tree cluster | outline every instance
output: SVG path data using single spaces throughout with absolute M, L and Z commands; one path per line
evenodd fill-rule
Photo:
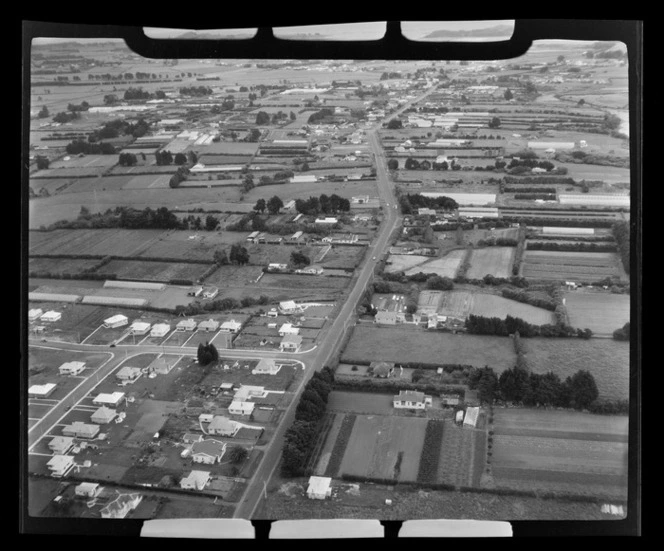
M 213 90 L 209 87 L 201 85 L 202 86 L 181 87 L 178 92 L 182 95 L 193 96 L 208 96 L 212 94 Z
M 426 208 L 448 210 L 458 209 L 458 204 L 454 200 L 446 196 L 434 197 L 427 197 L 420 194 L 407 194 L 402 196 L 399 198 L 402 214 L 413 214 L 417 208 Z
M 69 154 L 75 155 L 83 153 L 84 154 L 112 154 L 116 153 L 116 149 L 111 143 L 92 143 L 82 140 L 74 140 L 66 146 L 65 150 Z
M 621 341 L 630 341 L 630 322 L 626 322 L 622 328 L 616 329 L 613 333 L 613 339 Z
M 120 166 L 134 166 L 137 164 L 138 160 L 136 155 L 132 153 L 126 152 L 128 153 L 120 153 L 118 162 Z
M 124 100 L 146 100 L 151 98 L 150 92 L 146 91 L 141 88 L 137 88 L 129 87 L 124 93 Z
M 74 112 L 60 112 L 55 115 L 52 120 L 55 122 L 63 124 L 63 123 L 67 123 L 80 118 L 80 113 L 76 111 Z
M 250 257 L 248 252 L 246 248 L 240 243 L 236 243 L 231 246 L 229 257 L 230 262 L 234 264 L 241 265 L 246 265 L 249 261 Z
M 302 199 L 296 199 L 295 206 L 296 211 L 305 215 L 317 215 L 321 213 L 328 214 L 334 214 L 338 212 L 346 212 L 350 211 L 350 201 L 335 194 L 329 196 L 323 194 L 318 197 L 313 196 L 306 200 Z
M 630 230 L 629 223 L 625 221 L 618 221 L 612 227 L 612 232 L 618 247 L 620 254 L 624 270 L 628 275 L 630 272 Z
M 197 357 L 199 365 L 206 366 L 214 362 L 217 362 L 219 358 L 218 352 L 216 348 L 213 344 L 209 343 L 204 344 L 200 343 L 198 347 L 197 353 Z
M 521 337 L 539 337 L 563 338 L 576 337 L 586 339 L 592 338 L 592 331 L 589 329 L 575 329 L 562 323 L 537 325 L 531 324 L 520 318 L 514 317 L 507 315 L 505 319 L 494 317 L 488 317 L 473 315 L 472 314 L 466 319 L 465 326 L 468 332 L 472 334 L 491 335 L 506 336 L 518 332 Z
M 311 114 L 307 120 L 308 124 L 318 124 L 323 120 L 334 116 L 334 109 L 328 108 L 324 108 L 320 110 Z

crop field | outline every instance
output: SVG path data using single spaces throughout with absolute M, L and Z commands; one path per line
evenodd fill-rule
M 293 199 L 312 196 L 318 196 L 324 192 L 329 195 L 336 194 L 342 197 L 350 199 L 353 196 L 362 195 L 377 196 L 377 186 L 375 181 L 359 181 L 337 182 L 326 182 L 322 183 L 318 182 L 308 183 L 288 183 L 273 185 L 260 185 L 251 190 L 245 197 L 245 201 L 250 202 L 253 204 L 260 198 L 269 199 L 276 194 L 285 202 L 290 199 Z
M 127 181 L 127 182 L 123 187 L 123 189 L 133 189 L 156 188 L 168 188 L 171 176 L 167 174 L 152 174 L 148 175 L 143 175 L 135 176 Z
M 508 278 L 511 274 L 512 264 L 515 248 L 513 247 L 502 247 L 495 246 L 491 247 L 473 249 L 470 259 L 470 266 L 466 275 L 470 279 L 480 279 L 489 273 L 495 277 Z
M 103 267 L 104 273 L 111 273 L 116 274 L 118 278 L 124 279 L 141 280 L 160 281 L 167 282 L 172 279 L 182 279 L 196 281 L 210 266 L 206 264 L 180 263 L 168 262 L 153 262 L 137 260 L 113 260 Z
M 443 257 L 428 261 L 411 268 L 405 271 L 405 275 L 412 275 L 420 272 L 429 273 L 434 273 L 442 277 L 454 278 L 461 263 L 467 251 L 459 249 L 451 251 Z
M 109 167 L 114 165 L 118 162 L 117 155 L 86 155 L 82 157 L 72 156 L 71 155 L 69 160 L 61 159 L 50 164 L 50 168 L 58 169 L 61 168 L 75 168 L 98 167 Z
M 344 289 L 348 284 L 348 278 L 326 277 L 309 275 L 289 274 L 282 274 L 266 273 L 260 280 L 257 285 L 258 289 L 266 288 L 281 289 L 310 289 L 339 290 Z
M 543 374 L 551 370 L 563 380 L 580 370 L 589 371 L 595 379 L 599 393 L 599 400 L 625 400 L 629 399 L 630 343 L 617 341 L 610 339 L 568 339 L 530 338 L 521 340 L 525 345 L 527 358 L 533 372 Z
M 300 246 L 296 247 L 284 245 L 260 244 L 242 243 L 247 248 L 250 258 L 249 263 L 253 265 L 258 265 L 265 266 L 269 263 L 290 263 L 290 258 L 293 251 L 300 250 L 313 261 L 321 247 L 305 246 Z
M 340 473 L 370 478 L 389 479 L 393 478 L 402 481 L 415 481 L 417 477 L 420 457 L 427 423 L 426 419 L 395 416 L 373 416 L 357 415 L 340 468 Z
M 535 489 L 604 496 L 625 499 L 627 488 L 628 417 L 624 416 L 603 416 L 577 412 L 530 410 L 513 410 L 497 408 L 494 412 L 494 446 L 492 462 L 492 474 L 496 486 L 517 489 Z
M 226 265 L 220 267 L 205 279 L 205 284 L 215 286 L 220 288 L 224 287 L 253 286 L 257 278 L 263 273 L 261 266 L 249 266 Z
M 73 194 L 94 191 L 105 191 L 116 192 L 124 188 L 129 181 L 129 177 L 125 176 L 108 176 L 106 177 L 88 177 L 76 178 L 73 183 L 65 188 L 62 193 L 65 194 Z
M 598 335 L 610 335 L 617 329 L 621 327 L 630 320 L 630 296 L 622 294 L 598 293 L 579 291 L 572 291 L 564 294 L 566 306 L 570 323 L 573 327 L 588 328 Z
M 99 262 L 98 260 L 90 259 L 46 258 L 28 258 L 28 271 L 45 271 L 53 273 L 78 273 L 89 268 L 91 268 Z
M 161 230 L 135 230 L 113 229 L 83 230 L 71 230 L 64 229 L 45 232 L 29 232 L 29 254 L 38 254 L 81 255 L 81 254 L 131 256 L 148 250 L 165 232 Z
M 624 280 L 628 280 L 617 253 L 603 252 L 570 252 L 526 250 L 523 258 L 521 275 L 528 278 L 558 281 L 565 280 L 588 282 L 596 281 L 608 277 L 618 277 Z
M 415 362 L 438 364 L 465 364 L 481 367 L 487 365 L 499 371 L 513 367 L 516 360 L 512 340 L 502 337 L 468 335 L 422 331 L 418 328 L 401 326 L 393 327 L 379 327 L 359 325 L 354 328 L 352 336 L 342 356 L 342 362 L 351 364 L 356 361 L 374 361 Z

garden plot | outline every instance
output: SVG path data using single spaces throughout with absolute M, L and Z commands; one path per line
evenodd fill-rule
M 616 253 L 606 252 L 575 252 L 541 251 L 525 250 L 522 266 L 522 276 L 529 278 L 558 281 L 593 282 L 609 277 L 616 277 L 625 281 L 629 279 L 624 270 Z
M 490 247 L 474 249 L 470 257 L 470 266 L 466 275 L 470 279 L 482 279 L 485 275 L 489 274 L 499 278 L 509 278 L 512 274 L 512 266 L 515 247 L 495 247 Z
M 401 481 L 416 481 L 420 458 L 428 419 L 397 416 L 358 415 L 340 467 L 340 474 L 379 479 L 395 479 Z
M 439 276 L 443 277 L 454 278 L 462 261 L 466 254 L 466 250 L 452 250 L 443 257 L 428 261 L 411 268 L 405 271 L 405 276 L 413 275 L 420 272 L 429 273 L 434 273 Z
M 588 328 L 598 335 L 611 335 L 617 329 L 621 327 L 630 320 L 630 296 L 625 294 L 595 293 L 578 290 L 565 293 L 564 297 L 570 323 L 573 327 Z

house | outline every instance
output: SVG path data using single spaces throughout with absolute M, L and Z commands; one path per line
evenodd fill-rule
M 57 455 L 65 455 L 74 444 L 74 437 L 57 436 L 50 440 L 48 445 L 49 449 Z
M 132 382 L 136 380 L 140 377 L 142 373 L 141 369 L 136 367 L 124 366 L 115 374 L 116 378 L 122 381 L 130 381 Z
M 129 329 L 130 334 L 137 335 L 145 335 L 150 330 L 151 324 L 146 322 L 134 321 Z
M 85 362 L 71 361 L 72 362 L 67 362 L 63 364 L 59 367 L 59 371 L 60 375 L 71 375 L 75 376 L 81 373 L 85 368 Z
M 254 231 L 247 236 L 246 241 L 249 242 L 253 242 L 255 238 L 256 239 L 260 232 L 256 231 Z
M 99 433 L 100 427 L 95 424 L 89 424 L 79 421 L 74 421 L 71 425 L 65 426 L 62 430 L 63 435 L 79 438 L 94 438 Z
M 120 519 L 124 518 L 133 510 L 137 507 L 142 500 L 143 496 L 137 493 L 131 494 L 119 494 L 117 498 L 100 511 L 102 518 Z
M 60 320 L 62 316 L 60 312 L 52 311 L 48 311 L 41 316 L 40 319 L 43 322 L 52 323 Z
M 234 397 L 234 401 L 245 401 L 249 398 L 254 397 L 259 397 L 261 398 L 266 396 L 268 392 L 262 386 L 246 385 L 241 385 L 239 389 L 235 392 Z
M 315 222 L 317 224 L 336 224 L 338 223 L 338 219 L 334 217 L 323 217 L 325 218 L 316 219 Z
M 211 439 L 207 439 L 199 442 L 195 442 L 192 447 L 192 458 L 195 463 L 213 464 L 221 460 L 226 450 L 226 444 L 217 440 Z
M 286 264 L 274 263 L 269 263 L 267 269 L 268 272 L 274 272 L 287 271 L 288 267 L 288 265 Z
M 118 407 L 121 402 L 125 397 L 125 393 L 121 392 L 115 392 L 111 394 L 105 393 L 101 393 L 94 398 L 92 403 L 95 405 L 105 406 Z
M 161 323 L 163 324 L 155 324 L 152 328 L 150 335 L 152 337 L 162 337 L 166 335 L 170 331 L 171 327 L 169 324 Z
M 93 413 L 91 417 L 91 422 L 98 424 L 107 424 L 114 420 L 117 416 L 116 410 L 112 409 L 102 406 Z
M 432 404 L 432 400 L 431 396 L 427 396 L 422 392 L 406 390 L 402 390 L 398 395 L 393 397 L 393 407 L 401 409 L 424 409 Z
M 218 321 L 211 319 L 200 322 L 198 325 L 198 330 L 200 331 L 213 332 L 217 330 L 220 325 Z
M 436 213 L 435 209 L 427 208 L 418 208 L 418 215 L 425 215 L 434 216 L 437 214 Z
M 207 429 L 209 434 L 223 436 L 232 437 L 236 434 L 240 427 L 239 423 L 235 422 L 224 416 L 215 416 Z
M 295 335 L 299 334 L 299 328 L 295 327 L 291 324 L 290 323 L 286 323 L 282 325 L 278 331 L 279 335 L 283 337 L 284 336 L 288 334 L 292 334 Z
M 200 423 L 211 423 L 215 415 L 203 413 L 199 415 L 198 419 Z
M 218 294 L 219 292 L 218 288 L 214 287 L 212 287 L 205 290 L 204 290 L 203 294 L 203 298 L 207 299 L 211 299 L 215 298 Z
M 202 441 L 203 440 L 203 436 L 199 434 L 189 433 L 185 433 L 183 437 L 183 442 L 186 444 L 190 444 Z
M 51 473 L 51 476 L 56 477 L 62 477 L 66 476 L 69 472 L 75 465 L 73 456 L 66 455 L 62 455 L 58 454 L 53 456 L 47 463 L 47 466 Z
M 28 390 L 28 396 L 38 398 L 45 398 L 49 396 L 54 391 L 56 387 L 56 383 L 49 383 L 41 385 L 32 385 Z
M 427 329 L 436 329 L 438 325 L 438 316 L 435 314 L 429 314 L 427 322 Z
M 252 370 L 252 374 L 265 374 L 274 375 L 280 371 L 281 365 L 277 365 L 273 359 L 261 358 L 255 368 Z
M 100 484 L 96 483 L 83 482 L 75 487 L 75 495 L 81 497 L 90 498 L 94 498 L 99 495 L 103 488 Z
M 235 400 L 229 405 L 228 410 L 230 414 L 236 415 L 247 416 L 251 415 L 255 406 L 254 402 L 239 401 Z
M 381 324 L 395 325 L 397 322 L 397 312 L 390 312 L 381 310 L 376 313 L 374 320 L 374 323 Z
M 279 311 L 283 314 L 288 315 L 297 313 L 301 311 L 301 307 L 297 305 L 294 301 L 284 301 L 279 303 Z
M 192 319 L 187 319 L 189 320 L 183 320 L 177 323 L 176 326 L 176 331 L 193 331 L 195 330 L 197 325 L 196 321 Z
M 330 487 L 332 479 L 329 477 L 311 476 L 309 479 L 309 484 L 306 493 L 308 498 L 313 499 L 324 499 L 331 496 L 331 487 Z
M 168 374 L 177 362 L 177 359 L 172 358 L 168 359 L 162 356 L 160 356 L 153 361 L 148 367 L 148 371 L 160 374 Z
M 201 286 L 193 286 L 187 293 L 188 296 L 198 297 L 203 291 L 203 287 Z
M 104 320 L 103 327 L 108 328 L 115 328 L 123 326 L 128 324 L 128 319 L 126 316 L 118 314 L 109 318 Z
M 183 489 L 202 490 L 209 484 L 210 480 L 210 472 L 204 471 L 192 470 L 187 477 L 181 479 L 180 483 L 180 487 Z
M 373 371 L 373 376 L 381 378 L 389 378 L 392 374 L 394 370 L 395 365 L 393 362 L 375 361 L 370 363 L 370 367 Z
M 232 319 L 221 324 L 220 329 L 222 332 L 231 333 L 238 333 L 242 327 L 242 323 Z
M 296 352 L 300 349 L 302 342 L 302 338 L 300 335 L 292 334 L 285 335 L 280 343 L 280 351 L 287 352 Z
M 28 320 L 31 321 L 35 321 L 43 315 L 43 311 L 40 309 L 30 309 L 28 313 Z

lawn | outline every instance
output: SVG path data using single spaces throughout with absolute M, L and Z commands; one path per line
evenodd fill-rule
M 342 362 L 348 363 L 367 361 L 417 362 L 437 364 L 465 364 L 481 367 L 487 365 L 499 371 L 513 367 L 516 360 L 512 340 L 502 337 L 467 335 L 438 332 L 428 332 L 412 326 L 380 327 L 359 324 L 354 330 L 349 343 L 342 355 Z
M 629 361 L 630 343 L 617 341 L 610 339 L 592 339 L 588 340 L 578 339 L 530 338 L 521 340 L 525 345 L 527 358 L 533 372 L 542 374 L 552 370 L 563 380 L 580 370 L 589 371 L 595 379 L 599 392 L 599 400 L 627 400 L 629 396 Z
M 466 274 L 469 279 L 481 279 L 488 274 L 501 278 L 508 278 L 512 273 L 512 261 L 515 249 L 514 247 L 490 247 L 474 249 L 470 257 L 470 266 Z
M 506 410 L 500 408 L 494 411 L 494 449 L 492 461 L 492 473 L 495 484 L 499 487 L 548 490 L 595 496 L 599 495 L 625 499 L 626 495 L 627 475 L 627 416 L 601 416 L 578 412 L 529 410 Z
M 401 481 L 416 481 L 418 472 L 419 461 L 428 420 L 424 419 L 397 416 L 357 415 L 339 473 L 370 478 L 387 479 L 395 478 Z
M 566 307 L 570 323 L 573 327 L 590 328 L 595 334 L 604 335 L 610 335 L 616 330 L 630 320 L 630 296 L 623 294 L 597 293 L 578 290 L 564 293 Z

